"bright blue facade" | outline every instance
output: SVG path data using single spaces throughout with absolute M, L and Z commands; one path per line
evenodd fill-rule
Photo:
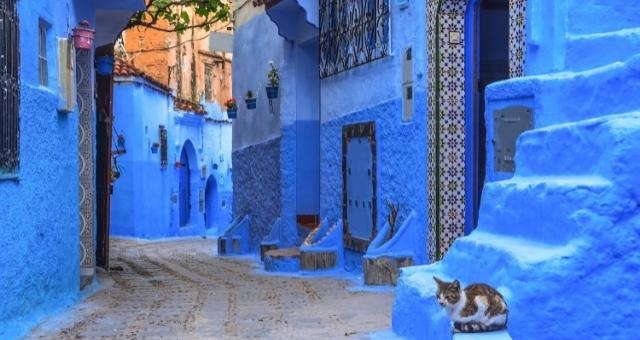
M 16 172 L 0 180 L 0 203 L 3 207 L 0 216 L 0 269 L 0 338 L 11 339 L 24 335 L 42 317 L 69 306 L 78 299 L 80 288 L 80 241 L 79 182 L 78 131 L 79 119 L 77 107 L 69 113 L 59 113 L 59 97 L 63 90 L 59 85 L 58 39 L 67 39 L 80 19 L 88 19 L 96 30 L 104 29 L 95 44 L 104 44 L 115 37 L 104 33 L 114 23 L 102 21 L 96 25 L 96 16 L 102 6 L 82 1 L 33 1 L 17 0 L 20 42 L 16 47 L 20 52 L 20 115 L 19 135 L 20 149 L 19 168 Z M 39 26 L 45 27 L 48 82 L 47 86 L 39 85 Z M 140 3 L 111 2 L 112 13 L 131 13 Z
M 124 136 L 126 152 L 115 159 L 121 177 L 114 182 L 111 200 L 111 235 L 153 239 L 178 236 L 215 235 L 230 223 L 232 207 L 231 154 L 231 123 L 216 104 L 206 105 L 207 116 L 175 110 L 173 98 L 166 91 L 141 77 L 116 76 L 114 87 L 114 126 L 117 133 Z M 161 143 L 160 126 L 166 129 L 167 165 L 161 165 L 161 145 L 155 152 L 152 147 L 154 143 Z
M 526 53 L 525 76 L 490 84 L 486 91 L 487 161 L 487 177 L 482 196 L 477 229 L 454 243 L 441 261 L 431 265 L 403 269 L 398 286 L 392 317 L 393 329 L 397 334 L 412 339 L 450 339 L 450 324 L 443 310 L 436 302 L 434 276 L 461 280 L 463 285 L 479 282 L 491 283 L 502 292 L 509 305 L 509 333 L 515 339 L 623 339 L 636 337 L 638 306 L 627 302 L 637 300 L 640 286 L 635 278 L 639 267 L 637 191 L 640 120 L 640 104 L 637 100 L 640 52 L 638 47 L 639 7 L 635 1 L 611 0 L 552 2 L 531 0 L 526 3 Z M 530 107 L 533 113 L 533 129 L 522 134 L 517 140 L 515 157 L 516 173 L 495 170 L 493 159 L 496 149 L 489 141 L 496 139 L 497 129 L 493 112 L 515 106 Z
M 320 1 L 292 1 L 286 0 L 264 7 L 243 8 L 236 11 L 234 58 L 234 96 L 240 100 L 247 89 L 258 88 L 258 106 L 257 110 L 246 110 L 241 103 L 238 118 L 234 123 L 234 217 L 252 214 L 251 243 L 255 250 L 278 217 L 281 239 L 279 247 L 301 244 L 300 229 L 296 222 L 304 217 L 326 218 L 331 224 L 343 218 L 343 129 L 354 123 L 371 122 L 375 124 L 376 153 L 373 157 L 378 169 L 374 181 L 376 197 L 375 229 L 380 230 L 385 224 L 388 213 L 385 202 L 390 201 L 400 205 L 404 217 L 414 210 L 416 223 L 426 225 L 426 118 L 425 7 L 412 1 L 401 4 L 389 2 L 389 22 L 385 40 L 389 47 L 387 56 L 321 79 L 321 53 L 319 21 Z M 262 88 L 266 83 L 270 59 L 280 69 L 280 97 L 273 101 L 273 110 L 269 107 Z M 362 252 L 343 252 L 346 259 L 338 261 L 351 271 L 362 271 Z M 414 249 L 421 264 L 426 261 L 426 246 Z M 407 84 L 411 89 L 406 102 Z M 254 54 L 255 49 L 262 51 L 259 55 Z

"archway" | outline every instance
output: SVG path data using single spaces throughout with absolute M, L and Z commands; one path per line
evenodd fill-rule
M 441 0 L 427 2 L 428 106 L 428 204 L 429 226 L 429 253 L 431 261 L 440 259 L 456 238 L 472 231 L 477 223 L 480 196 L 484 182 L 486 155 L 484 128 L 484 89 L 488 83 L 511 76 L 521 76 L 523 72 L 524 56 L 524 23 L 526 0 Z M 505 62 L 501 52 L 506 48 L 508 55 L 506 59 L 507 73 L 505 77 Z M 501 18 L 497 21 L 491 21 L 493 13 Z M 496 67 L 492 66 L 493 59 L 500 59 Z M 495 69 L 500 71 L 496 77 L 491 71 Z M 494 58 L 494 53 L 501 54 L 501 58 Z M 501 49 L 499 53 L 490 48 Z
M 184 144 L 180 153 L 180 163 L 178 169 L 178 183 L 179 225 L 181 227 L 189 226 L 197 212 L 198 203 L 197 186 L 198 175 L 197 158 L 196 152 L 191 141 L 187 140 Z
M 205 189 L 205 229 L 219 228 L 219 224 L 221 217 L 220 206 L 217 181 L 213 175 L 208 178 Z

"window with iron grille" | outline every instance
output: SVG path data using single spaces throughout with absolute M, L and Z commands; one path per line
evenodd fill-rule
M 167 136 L 167 131 L 164 125 L 159 125 L 160 147 L 161 167 L 164 168 L 167 166 L 168 162 L 168 158 L 167 151 L 168 153 Z
M 40 20 L 39 27 L 39 84 L 43 86 L 48 86 L 48 73 L 47 50 L 47 36 L 48 24 Z
M 320 0 L 320 77 L 324 78 L 373 61 L 389 55 L 389 0 Z
M 213 89 L 213 85 L 214 65 L 205 63 L 204 66 L 204 74 L 205 90 L 204 88 L 205 94 L 205 100 L 208 101 L 213 101 L 214 97 Z
M 0 176 L 5 175 L 10 175 L 17 172 L 19 164 L 19 99 L 20 95 L 19 90 L 19 23 L 17 13 L 15 0 L 2 0 L 0 4 L 0 82 L 2 89 L 0 96 L 2 99 L 0 106 Z

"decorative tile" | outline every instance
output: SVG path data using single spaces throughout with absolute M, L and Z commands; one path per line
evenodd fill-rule
M 510 77 L 520 77 L 524 75 L 525 56 L 526 46 L 525 21 L 526 23 L 526 0 L 509 0 L 509 67 Z
M 465 139 L 465 29 L 464 25 L 467 5 L 467 0 L 428 0 L 427 5 L 427 57 L 428 136 L 427 164 L 428 174 L 428 247 L 429 257 L 432 261 L 439 260 L 446 252 L 454 240 L 464 234 L 465 216 Z M 524 72 L 525 40 L 524 31 L 526 0 L 510 0 L 510 17 L 509 40 L 510 47 L 509 64 L 511 77 L 523 76 Z M 450 32 L 455 32 L 453 39 Z M 439 65 L 435 64 L 438 57 Z
M 93 148 L 93 122 L 92 118 L 93 112 L 93 90 L 91 73 L 93 63 L 92 54 L 82 51 L 78 51 L 76 57 L 77 70 L 76 74 L 78 107 L 79 113 L 79 149 L 80 200 L 79 204 L 80 220 L 80 262 L 81 272 L 92 272 L 95 267 L 95 253 L 93 245 L 94 197 L 93 186 L 94 180 L 93 171 L 94 167 Z

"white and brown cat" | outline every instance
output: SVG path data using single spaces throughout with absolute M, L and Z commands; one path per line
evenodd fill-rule
M 453 323 L 453 332 L 467 333 L 486 332 L 502 330 L 507 328 L 508 307 L 502 295 L 494 288 L 486 284 L 472 284 L 462 289 L 458 280 L 451 282 L 446 282 L 435 277 L 434 279 L 438 286 L 436 296 L 439 304 L 444 307 L 447 314 Z

